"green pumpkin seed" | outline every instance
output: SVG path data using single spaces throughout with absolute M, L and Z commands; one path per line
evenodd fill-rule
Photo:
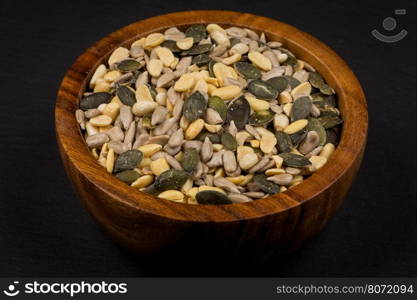
M 199 43 L 201 40 L 206 38 L 207 34 L 206 30 L 204 25 L 198 24 L 188 27 L 187 30 L 185 32 L 186 37 L 192 37 L 194 42 L 195 43 Z
M 116 94 L 122 103 L 129 106 L 132 106 L 137 102 L 136 99 L 135 93 L 129 88 L 125 86 L 118 86 L 116 90 Z
M 249 104 L 245 98 L 245 97 L 241 96 L 230 104 L 228 108 L 227 113 L 226 121 L 229 122 L 233 120 L 238 130 L 242 130 L 247 123 L 249 118 L 251 109 Z
M 326 132 L 326 140 L 324 144 L 331 143 L 336 146 L 338 145 L 339 141 L 339 137 L 334 128 L 330 129 L 327 129 Z
M 214 205 L 231 204 L 232 202 L 225 194 L 217 191 L 211 190 L 203 190 L 205 191 L 201 191 L 196 194 L 196 199 L 199 204 Z
M 324 80 L 321 75 L 316 72 L 310 72 L 309 75 L 309 81 L 312 86 L 316 88 L 320 88 L 324 83 Z
M 266 100 L 272 100 L 276 99 L 278 95 L 278 91 L 271 84 L 266 81 L 256 79 L 254 80 L 253 80 L 249 83 L 247 88 L 249 92 L 253 94 L 256 98 Z
M 139 173 L 133 170 L 125 170 L 115 175 L 118 179 L 130 185 L 132 183 L 137 179 L 140 177 Z
M 177 53 L 178 53 L 182 51 L 176 44 L 176 42 L 172 40 L 167 40 L 162 43 L 162 46 L 167 48 L 172 51 L 170 52 Z
M 147 86 L 153 99 L 155 99 L 158 93 L 155 88 L 154 86 L 147 84 Z
M 213 96 L 208 99 L 208 107 L 213 109 L 219 113 L 220 117 L 224 120 L 226 119 L 227 109 L 227 105 L 226 105 L 224 100 L 217 96 Z
M 198 91 L 196 91 L 196 92 L 189 96 L 185 101 L 183 107 L 183 114 L 186 119 L 190 121 L 194 121 L 198 119 L 203 116 L 206 110 L 206 101 L 203 95 Z
M 320 140 L 319 145 L 323 146 L 326 142 L 327 138 L 326 130 L 325 129 L 319 121 L 315 118 L 310 118 L 307 127 L 307 131 L 314 131 L 318 133 L 319 139 Z
M 337 101 L 335 95 L 330 95 L 328 96 L 321 93 L 316 93 L 311 95 L 312 98 L 312 102 L 320 109 L 326 110 L 329 107 L 335 107 L 337 103 Z
M 192 64 L 195 64 L 200 67 L 207 64 L 211 61 L 211 58 L 206 54 L 202 54 L 195 56 L 192 60 Z
M 299 85 L 301 84 L 301 82 L 293 77 L 292 76 L 284 75 L 284 76 L 287 80 L 289 85 L 291 88 L 292 89 L 293 89 Z
M 160 191 L 155 188 L 155 184 L 151 184 L 151 185 L 147 187 L 143 190 L 142 191 L 142 192 L 155 196 L 157 196 L 162 192 Z
M 239 38 L 235 38 L 233 37 L 228 40 L 230 40 L 230 44 L 231 46 L 229 47 L 232 47 L 237 44 L 240 43 L 240 39 Z
M 233 136 L 228 132 L 223 132 L 223 134 L 221 136 L 221 142 L 226 149 L 234 151 L 235 150 L 236 150 L 238 145 L 236 140 L 234 136 Z
M 288 54 L 288 58 L 287 59 L 283 64 L 284 65 L 288 65 L 293 66 L 293 67 L 297 65 L 298 61 L 294 56 Z
M 322 84 L 319 89 L 320 89 L 320 92 L 326 95 L 333 95 L 334 93 L 334 91 L 331 87 L 326 84 Z
M 296 99 L 293 104 L 291 111 L 290 117 L 292 122 L 302 119 L 306 119 L 310 114 L 312 105 L 312 103 L 309 97 L 308 96 L 304 96 Z
M 154 188 L 159 191 L 171 190 L 172 189 L 174 190 L 179 189 L 182 187 L 189 177 L 188 173 L 182 170 L 179 170 L 171 169 L 164 172 L 157 177 L 154 183 Z
M 210 60 L 210 62 L 208 64 L 208 68 L 210 76 L 211 77 L 215 77 L 215 75 L 213 69 L 214 64 L 218 63 L 214 60 Z
M 318 120 L 325 129 L 333 128 L 334 127 L 342 123 L 344 121 L 336 114 L 329 114 L 318 117 Z
M 186 55 L 184 56 L 191 55 L 197 55 L 201 54 L 206 53 L 211 50 L 212 46 L 211 44 L 203 44 L 199 45 L 195 45 L 190 49 L 182 52 L 182 55 Z
M 270 110 L 266 110 L 262 111 L 254 112 L 250 117 L 248 121 L 249 124 L 252 125 L 263 125 L 268 123 L 273 120 L 274 116 L 274 113 Z
M 256 174 L 253 178 L 253 182 L 255 182 L 262 191 L 269 194 L 275 194 L 280 192 L 280 186 L 266 179 L 268 178 L 263 174 Z
M 311 165 L 311 162 L 306 158 L 304 156 L 292 153 L 283 153 L 279 154 L 283 159 L 283 164 L 289 167 L 293 167 L 296 168 L 303 167 Z
M 143 153 L 140 151 L 135 149 L 133 150 L 129 150 L 119 155 L 115 162 L 114 169 L 114 173 L 116 173 L 127 170 L 131 170 L 135 168 L 141 162 L 143 158 Z
M 213 144 L 217 144 L 221 143 L 221 139 L 219 134 L 212 133 L 205 131 L 203 131 L 195 138 L 200 141 L 204 141 L 207 136 Z
M 140 67 L 141 69 L 141 64 L 137 61 L 133 59 L 126 59 L 116 63 L 116 68 L 121 71 L 124 72 L 132 72 L 138 70 Z
M 271 84 L 278 92 L 279 93 L 283 92 L 288 86 L 288 79 L 284 76 L 277 76 L 279 77 L 274 77 L 267 80 L 267 82 Z
M 276 134 L 277 141 L 278 147 L 279 152 L 288 152 L 292 151 L 293 147 L 292 141 L 289 135 L 282 131 L 277 131 Z
M 236 62 L 234 65 L 235 69 L 244 77 L 247 79 L 260 79 L 262 75 L 260 70 L 253 65 L 253 64 L 245 62 Z
M 93 93 L 89 95 L 82 98 L 80 102 L 80 107 L 82 110 L 86 110 L 96 108 L 100 105 L 105 103 L 105 104 L 109 103 L 112 97 L 113 96 L 109 93 L 103 92 L 96 92 L 98 93 Z
M 184 151 L 184 155 L 182 161 L 181 160 L 181 165 L 185 171 L 189 173 L 193 173 L 197 168 L 197 167 L 199 160 L 199 155 L 198 151 L 194 148 L 189 148 Z
M 305 128 L 295 133 L 290 135 L 291 140 L 293 145 L 297 147 L 301 142 L 302 141 L 303 141 L 307 134 L 307 129 Z

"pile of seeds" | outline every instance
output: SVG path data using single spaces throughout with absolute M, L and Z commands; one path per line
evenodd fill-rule
M 90 89 L 80 101 L 80 109 L 76 111 L 76 118 L 85 134 L 86 142 L 98 162 L 122 181 L 141 191 L 169 200 L 192 204 L 222 204 L 247 202 L 281 192 L 302 182 L 304 178 L 324 166 L 337 145 L 342 121 L 334 91 L 315 70 L 311 65 L 297 58 L 278 41 L 267 41 L 266 36 L 244 28 L 231 27 L 225 29 L 216 24 L 190 26 L 183 32 L 174 27 L 162 33 L 153 33 L 134 42 L 130 48 L 118 47 L 109 57 L 107 63 L 97 67 L 89 83 Z

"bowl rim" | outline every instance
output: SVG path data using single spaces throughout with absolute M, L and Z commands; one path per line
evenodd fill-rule
M 343 59 L 326 45 L 310 35 L 288 24 L 269 18 L 241 12 L 212 10 L 197 10 L 171 13 L 149 18 L 133 23 L 110 34 L 95 43 L 76 59 L 65 75 L 58 90 L 55 108 L 55 119 L 56 137 L 61 149 L 61 155 L 65 155 L 82 176 L 97 188 L 112 197 L 114 201 L 133 209 L 160 217 L 179 221 L 208 222 L 232 222 L 244 219 L 255 219 L 279 213 L 299 206 L 326 190 L 346 173 L 354 162 L 360 159 L 365 147 L 368 127 L 368 117 L 366 100 L 361 85 Z M 85 142 L 74 116 L 81 96 L 95 68 L 116 48 L 122 45 L 128 45 L 139 38 L 153 32 L 160 32 L 172 26 L 184 26 L 192 24 L 208 24 L 215 23 L 226 26 L 245 27 L 260 32 L 264 32 L 268 36 L 283 42 L 285 47 L 291 51 L 298 57 L 313 65 L 326 80 L 336 91 L 344 122 L 341 138 L 338 146 L 326 165 L 299 184 L 284 192 L 251 202 L 225 205 L 190 205 L 157 198 L 139 191 L 123 183 L 103 168 L 93 157 Z

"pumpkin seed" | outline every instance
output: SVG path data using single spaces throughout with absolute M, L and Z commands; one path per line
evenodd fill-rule
M 122 103 L 129 106 L 133 106 L 137 101 L 136 102 L 136 97 L 135 92 L 134 92 L 129 88 L 125 86 L 118 86 L 116 90 L 116 94 Z
M 217 144 L 221 143 L 221 136 L 218 134 L 212 133 L 206 131 L 202 132 L 195 138 L 200 141 L 204 141 L 207 136 L 213 144 Z
M 320 88 L 324 83 L 324 80 L 322 76 L 316 72 L 310 72 L 309 75 L 309 81 L 312 86 L 316 88 Z
M 159 195 L 161 191 L 155 188 L 155 184 L 152 184 L 150 185 L 143 190 L 141 191 L 147 194 L 154 195 L 152 196 L 157 196 Z
M 301 82 L 293 77 L 292 76 L 284 75 L 284 76 L 287 80 L 289 85 L 291 88 L 292 89 L 293 89 L 299 85 L 301 84 Z
M 198 91 L 196 91 L 196 92 L 189 96 L 185 101 L 183 107 L 183 114 L 185 118 L 189 121 L 194 121 L 198 119 L 203 116 L 206 110 L 206 102 L 204 96 Z
M 326 143 L 327 138 L 327 134 L 325 129 L 320 122 L 320 121 L 315 118 L 310 118 L 307 127 L 307 131 L 316 131 L 319 137 L 319 145 L 322 146 Z
M 196 199 L 199 204 L 214 205 L 231 204 L 232 202 L 225 194 L 214 190 L 202 190 L 196 194 Z
M 253 182 L 256 183 L 260 190 L 266 193 L 270 194 L 274 194 L 279 193 L 280 189 L 280 186 L 266 179 L 268 178 L 263 174 L 255 174 L 253 178 Z
M 279 152 L 290 152 L 293 148 L 292 140 L 291 139 L 289 135 L 282 131 L 277 131 L 276 134 L 277 141 Z
M 322 84 L 320 87 L 320 92 L 326 95 L 330 95 L 334 94 L 334 92 L 332 88 L 326 84 Z
M 159 191 L 171 190 L 180 189 L 185 182 L 186 182 L 189 177 L 188 173 L 182 170 L 179 170 L 171 169 L 164 172 L 157 177 L 154 183 L 154 188 Z
M 278 92 L 278 93 L 282 93 L 287 88 L 289 84 L 288 79 L 284 76 L 277 76 L 279 77 L 274 77 L 267 80 L 267 82 L 271 84 Z
M 221 142 L 226 149 L 231 150 L 236 150 L 238 145 L 236 140 L 235 137 L 228 132 L 227 133 L 226 131 L 222 133 L 221 138 Z
M 262 111 L 254 112 L 250 117 L 248 121 L 248 124 L 253 125 L 263 125 L 268 123 L 273 120 L 274 116 L 274 113 L 270 110 L 264 110 Z
M 292 122 L 296 121 L 300 119 L 306 119 L 309 115 L 311 111 L 312 103 L 309 97 L 307 96 L 304 96 L 297 98 L 294 102 L 292 107 L 290 116 Z
M 115 163 L 114 169 L 114 173 L 117 173 L 122 171 L 134 169 L 141 162 L 143 158 L 143 153 L 140 151 L 135 149 L 133 150 L 129 150 L 119 155 Z
M 219 113 L 220 117 L 224 120 L 226 119 L 227 109 L 227 107 L 224 100 L 217 96 L 213 96 L 208 99 L 208 107 L 213 109 Z
M 297 132 L 290 135 L 291 140 L 293 144 L 293 145 L 297 147 L 302 140 L 306 137 L 307 133 L 307 132 L 306 128 L 303 128 L 303 129 Z
M 140 175 L 138 172 L 137 172 L 133 170 L 125 170 L 115 175 L 118 179 L 130 185 L 132 183 L 141 176 Z
M 197 24 L 195 25 L 191 25 L 190 28 L 189 26 L 185 32 L 186 37 L 192 37 L 194 42 L 195 43 L 199 43 L 201 40 L 206 38 L 207 34 L 205 26 L 201 24 Z
M 232 48 L 234 46 L 239 43 L 240 43 L 240 39 L 238 38 L 233 37 L 228 40 L 230 40 L 230 44 Z
M 333 113 L 334 114 L 330 114 L 324 115 L 319 117 L 318 120 L 325 129 L 333 128 L 334 127 L 342 123 L 343 121 L 337 114 Z
M 247 88 L 250 93 L 251 93 L 257 98 L 265 100 L 272 100 L 276 99 L 278 95 L 278 91 L 274 88 L 275 87 L 266 81 L 256 79 L 254 80 L 253 80 L 249 83 Z
M 195 56 L 192 60 L 192 64 L 195 64 L 200 67 L 209 63 L 211 60 L 210 56 L 206 54 L 202 54 Z
M 293 66 L 297 65 L 298 60 L 293 56 L 288 54 L 288 57 L 286 61 L 282 63 L 284 64 L 282 65 L 288 65 Z
M 234 65 L 235 69 L 243 76 L 247 79 L 260 79 L 262 75 L 260 70 L 252 64 L 251 63 L 243 62 L 236 62 Z
M 197 55 L 205 53 L 209 51 L 212 47 L 212 45 L 210 44 L 203 44 L 199 45 L 195 45 L 190 49 L 182 52 L 182 55 L 186 55 L 184 56 L 191 55 Z
M 248 102 L 243 95 L 230 104 L 228 108 L 227 113 L 226 121 L 229 122 L 233 120 L 237 129 L 242 130 L 245 126 L 246 125 L 250 115 L 250 106 Z
M 338 145 L 339 139 L 338 135 L 334 129 L 336 128 L 331 128 L 333 129 L 326 129 L 326 140 L 324 144 L 330 143 L 336 146 Z
M 178 53 L 182 51 L 178 46 L 177 47 L 176 41 L 171 40 L 167 40 L 162 43 L 162 46 L 168 48 L 170 50 L 174 53 Z
M 184 151 L 184 155 L 182 161 L 181 160 L 181 165 L 184 170 L 189 173 L 193 173 L 197 168 L 197 166 L 199 162 L 199 155 L 198 151 L 194 148 L 189 148 Z
M 211 77 L 216 77 L 213 70 L 213 66 L 217 63 L 215 60 L 210 60 L 210 62 L 208 64 L 208 68 L 210 76 Z
M 137 61 L 133 59 L 126 59 L 119 62 L 115 65 L 117 69 L 123 72 L 132 72 L 137 70 L 141 68 L 142 65 Z
M 93 93 L 82 98 L 80 102 L 80 107 L 82 110 L 86 110 L 96 108 L 100 105 L 109 103 L 112 97 L 113 96 L 109 93 L 105 92 L 96 92 L 98 93 Z
M 312 164 L 311 163 L 307 158 L 304 157 L 304 156 L 292 153 L 283 153 L 279 154 L 283 159 L 283 164 L 289 167 L 299 168 L 300 167 L 304 167 Z

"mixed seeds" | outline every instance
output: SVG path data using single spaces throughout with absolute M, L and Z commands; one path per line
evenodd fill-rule
M 302 182 L 305 178 L 325 165 L 338 143 L 342 121 L 335 92 L 312 66 L 298 58 L 277 41 L 268 41 L 264 33 L 260 34 L 249 29 L 236 27 L 224 28 L 216 24 L 190 26 L 183 31 L 173 27 L 162 33 L 153 33 L 134 42 L 129 48 L 121 47 L 115 49 L 106 62 L 97 67 L 89 83 L 90 90 L 84 93 L 75 116 L 83 132 L 88 146 L 99 163 L 120 180 L 139 190 L 164 199 L 191 204 L 224 204 L 248 202 L 281 192 Z

